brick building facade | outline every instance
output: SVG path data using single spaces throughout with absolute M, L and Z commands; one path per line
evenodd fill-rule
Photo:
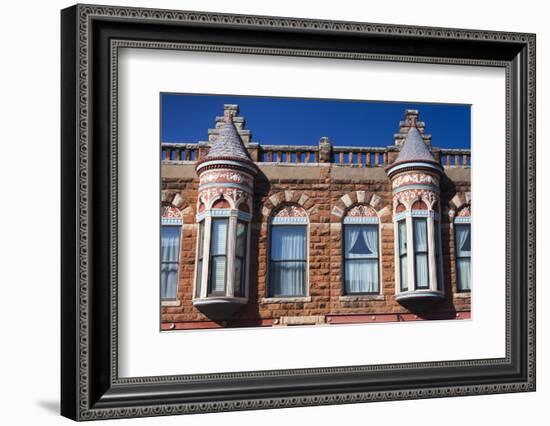
M 162 244 L 161 253 L 161 330 L 204 328 L 328 324 L 470 318 L 470 150 L 435 148 L 416 110 L 407 110 L 391 145 L 385 148 L 333 147 L 328 138 L 322 138 L 316 146 L 271 146 L 254 144 L 236 105 L 225 105 L 224 114 L 208 132 L 207 143 L 162 143 L 161 188 Z

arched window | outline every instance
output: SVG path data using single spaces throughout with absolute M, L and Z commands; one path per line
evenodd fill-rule
M 269 274 L 268 297 L 298 297 L 307 295 L 307 231 L 308 225 L 307 214 L 303 208 L 293 205 L 289 205 L 277 210 L 271 218 L 269 236 L 270 240 L 269 255 Z
M 357 294 L 376 294 L 380 293 L 379 238 L 379 221 L 376 212 L 371 206 L 357 205 L 350 209 L 343 222 L 344 233 L 343 249 L 344 269 L 343 273 L 344 279 L 344 294 L 350 295 Z
M 161 259 L 160 266 L 160 289 L 161 301 L 167 301 L 176 300 L 177 296 L 179 277 L 179 260 L 180 250 L 181 228 L 182 222 L 180 212 L 177 208 L 170 206 L 166 206 L 162 208 L 161 219 L 161 240 L 160 255 Z
M 457 290 L 460 292 L 466 292 L 471 291 L 471 219 L 469 205 L 460 210 L 454 220 L 456 264 L 457 284 Z

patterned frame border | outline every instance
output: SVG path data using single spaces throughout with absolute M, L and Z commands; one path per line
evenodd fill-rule
M 269 408 L 438 397 L 510 392 L 534 390 L 535 382 L 535 135 L 535 36 L 531 34 L 359 23 L 192 12 L 79 5 L 77 9 L 78 25 L 78 123 L 78 218 L 77 222 L 78 236 L 78 352 L 77 375 L 78 403 L 77 418 L 83 420 L 122 417 L 130 417 Z M 308 29 L 320 31 L 409 35 L 433 38 L 480 40 L 495 40 L 526 43 L 528 52 L 527 92 L 529 112 L 527 119 L 528 133 L 528 179 L 527 184 L 528 220 L 527 227 L 529 243 L 527 256 L 528 294 L 527 352 L 528 382 L 494 385 L 458 386 L 392 391 L 349 393 L 199 403 L 183 403 L 133 408 L 90 409 L 88 382 L 89 367 L 88 308 L 89 191 L 88 134 L 89 130 L 88 113 L 89 79 L 88 58 L 90 20 L 95 17 L 114 17 L 152 21 L 167 21 L 196 23 L 231 24 L 250 27 Z M 292 50 L 134 41 L 113 41 L 111 47 L 113 56 L 111 86 L 113 104 L 110 118 L 116 123 L 117 63 L 117 49 L 121 47 L 167 49 L 184 49 L 219 52 L 309 56 L 348 59 L 358 59 L 467 65 L 506 66 L 506 85 L 510 87 L 510 69 L 506 62 L 362 54 L 335 52 L 321 52 Z M 114 350 L 111 377 L 114 383 L 166 383 L 178 381 L 211 380 L 230 378 L 291 375 L 296 377 L 312 373 L 326 374 L 349 371 L 366 371 L 415 367 L 463 366 L 500 363 L 502 359 L 446 362 L 383 365 L 360 367 L 341 367 L 242 373 L 228 373 L 191 376 L 170 376 L 122 379 L 117 378 L 116 350 Z M 111 274 L 113 287 L 111 311 L 113 344 L 116 349 L 117 332 L 116 321 L 117 232 L 116 209 L 114 209 L 111 233 Z M 506 269 L 506 362 L 510 356 L 510 265 L 507 254 Z M 507 212 L 510 204 L 510 129 L 507 129 L 506 168 Z M 114 160 L 111 175 L 111 205 L 117 206 L 117 168 Z M 506 252 L 510 254 L 510 218 L 507 213 L 506 224 L 507 243 Z M 510 95 L 507 89 L 506 100 L 507 119 L 510 119 Z M 116 143 L 114 143 L 110 158 L 117 159 Z M 117 141 L 116 126 L 112 126 L 112 141 Z

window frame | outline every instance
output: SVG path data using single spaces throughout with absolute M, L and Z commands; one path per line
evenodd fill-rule
M 225 296 L 227 292 L 228 246 L 229 242 L 229 238 L 228 237 L 230 224 L 229 217 L 212 217 L 210 227 L 210 243 L 208 272 L 207 291 L 207 297 L 214 296 Z M 212 248 L 214 241 L 213 233 L 214 225 L 216 221 L 222 221 L 226 222 L 225 249 L 222 255 L 217 254 L 213 254 Z M 223 291 L 213 291 L 213 282 L 212 277 L 214 264 L 213 259 L 219 257 L 225 258 L 224 270 Z
M 414 266 L 414 290 L 430 290 L 430 255 L 428 238 L 428 234 L 429 230 L 427 217 L 412 217 L 413 244 Z M 423 253 L 426 257 L 427 277 L 427 286 L 419 286 L 418 281 L 418 274 L 417 276 L 418 268 L 417 266 L 418 262 L 418 255 Z M 417 251 L 417 234 L 415 224 L 418 221 L 423 221 L 425 227 L 426 233 L 426 251 Z M 435 251 L 434 253 L 434 259 L 435 257 Z
M 160 240 L 160 250 L 162 254 L 162 235 L 163 229 L 168 228 L 178 228 L 178 251 L 177 261 L 166 262 L 160 259 L 159 266 L 159 289 L 160 297 L 159 297 L 161 304 L 167 302 L 167 303 L 174 302 L 178 302 L 178 294 L 180 277 L 181 261 L 181 243 L 183 228 L 183 224 L 179 221 L 167 220 L 161 219 Z M 175 295 L 174 297 L 166 298 L 162 296 L 162 268 L 164 264 L 177 264 L 176 278 Z
M 296 222 L 290 220 L 286 221 L 274 222 L 272 217 L 269 224 L 268 235 L 267 266 L 266 295 L 267 298 L 275 298 L 279 299 L 290 298 L 305 297 L 309 296 L 309 224 L 307 220 Z M 291 259 L 275 260 L 272 259 L 273 229 L 275 227 L 301 227 L 304 231 L 305 259 L 296 261 Z M 304 288 L 302 293 L 298 294 L 276 294 L 272 292 L 273 284 L 272 263 L 281 263 L 283 262 L 299 262 L 303 263 L 305 279 L 304 280 Z
M 380 229 L 380 224 L 377 217 L 375 221 L 368 221 L 348 222 L 344 219 L 342 226 L 342 278 L 342 290 L 341 294 L 345 296 L 378 295 L 381 293 L 381 249 L 380 238 L 381 234 Z M 377 275 L 376 291 L 368 292 L 346 292 L 346 262 L 349 260 L 371 260 L 375 259 L 378 266 Z M 377 234 L 377 254 L 376 258 L 371 257 L 359 258 L 346 258 L 346 227 L 375 227 Z
M 462 221 L 455 219 L 454 224 L 454 236 L 455 260 L 456 287 L 457 293 L 471 293 L 471 275 L 471 245 L 470 248 L 470 256 L 459 256 L 459 250 L 457 246 L 458 241 L 457 238 L 457 227 L 464 226 L 468 226 L 470 234 L 469 238 L 471 239 L 471 222 L 468 216 L 467 219 Z M 460 287 L 460 275 L 458 265 L 458 261 L 461 259 L 469 259 L 470 277 L 470 289 L 464 289 Z
M 233 297 L 246 297 L 246 283 L 247 261 L 249 222 L 239 219 L 238 219 L 236 224 L 235 235 L 235 243 L 234 260 L 240 259 L 241 265 L 241 275 L 237 282 L 236 272 L 235 268 L 235 274 L 233 280 Z M 244 244 L 243 255 L 239 256 L 237 251 L 239 234 L 238 236 L 238 228 L 241 223 L 244 227 Z M 237 293 L 237 287 L 239 291 Z
M 407 221 L 404 215 L 402 219 L 397 220 L 397 232 L 398 246 L 399 268 L 399 286 L 400 292 L 404 292 L 408 291 L 408 260 L 409 250 L 407 242 L 408 237 L 407 226 Z M 404 254 L 401 253 L 401 234 L 399 229 L 402 225 L 405 230 L 404 234 L 405 238 L 404 245 Z M 407 282 L 405 283 L 403 279 L 403 258 L 407 259 L 406 260 L 406 270 Z

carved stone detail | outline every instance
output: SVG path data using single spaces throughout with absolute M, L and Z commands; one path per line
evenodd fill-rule
M 408 209 L 410 209 L 413 203 L 420 200 L 424 201 L 428 206 L 429 209 L 432 209 L 434 205 L 439 199 L 439 195 L 435 191 L 415 189 L 412 189 L 399 192 L 393 196 L 393 206 L 394 212 L 398 205 L 402 204 Z
M 392 182 L 392 188 L 394 189 L 404 185 L 419 184 L 429 184 L 439 186 L 439 180 L 434 176 L 430 174 L 422 173 L 408 173 L 397 176 Z
M 175 207 L 171 206 L 163 206 L 161 210 L 161 217 L 164 219 L 181 219 L 182 217 L 180 210 Z
M 353 207 L 348 211 L 347 216 L 354 217 L 376 217 L 377 215 L 376 210 L 373 208 L 369 206 L 363 205 L 357 205 Z
M 287 205 L 289 206 L 285 206 L 276 212 L 273 217 L 307 217 L 307 215 L 306 211 L 302 208 L 298 206 L 294 205 Z
M 207 188 L 201 191 L 200 192 L 198 198 L 199 205 L 201 202 L 205 204 L 207 208 L 211 208 L 210 207 L 214 201 L 222 197 L 230 202 L 232 208 L 236 208 L 243 202 L 249 202 L 250 196 L 248 192 L 235 188 L 228 187 L 224 187 L 218 188 L 213 187 L 211 188 Z

